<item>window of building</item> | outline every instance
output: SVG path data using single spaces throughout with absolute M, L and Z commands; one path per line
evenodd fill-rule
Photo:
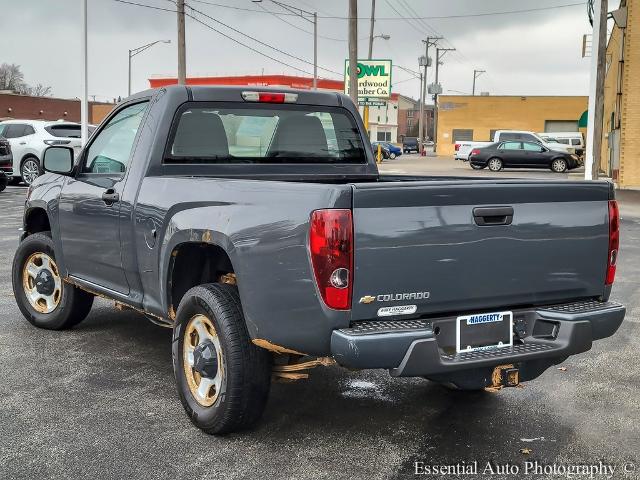
M 407 127 L 412 127 L 413 125 L 413 120 L 412 118 L 408 118 L 407 121 Z
M 387 132 L 382 131 L 378 131 L 377 134 L 377 141 L 382 142 L 390 142 L 391 140 L 391 132 L 387 131 Z
M 452 134 L 452 143 L 454 143 L 458 141 L 472 141 L 473 139 L 473 129 L 453 129 Z
M 413 118 L 414 114 L 414 111 L 412 110 L 408 110 L 407 113 L 407 117 L 409 118 Z

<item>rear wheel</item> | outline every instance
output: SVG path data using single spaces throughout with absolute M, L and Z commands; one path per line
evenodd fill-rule
M 557 173 L 562 173 L 566 171 L 567 169 L 567 162 L 563 159 L 557 158 L 559 159 L 554 159 L 551 164 L 551 170 Z
M 501 159 L 497 158 L 493 157 L 495 158 L 491 158 L 488 162 L 488 166 L 489 170 L 496 172 L 497 172 L 503 169 L 503 163 Z
M 35 326 L 46 329 L 59 330 L 70 328 L 76 325 L 86 318 L 92 306 L 94 296 L 72 285 L 63 282 L 55 257 L 53 242 L 48 232 L 34 234 L 28 237 L 19 245 L 15 255 L 12 267 L 12 279 L 14 295 L 19 308 L 26 319 Z
M 180 399 L 193 424 L 209 434 L 223 434 L 249 428 L 259 420 L 266 404 L 271 381 L 271 355 L 266 351 L 252 344 L 246 326 L 237 290 L 234 286 L 222 284 L 205 284 L 191 289 L 184 294 L 177 312 L 173 336 L 172 353 L 174 370 Z
M 5 190 L 8 183 L 8 180 L 6 176 L 0 173 L 0 192 L 4 191 Z

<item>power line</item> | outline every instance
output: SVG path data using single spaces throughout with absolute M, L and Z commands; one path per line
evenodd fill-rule
M 582 1 L 583 2 L 570 3 L 544 7 L 537 7 L 525 9 L 477 13 L 448 15 L 426 16 L 420 16 L 416 17 L 410 16 L 403 16 L 398 12 L 400 16 L 388 17 L 377 17 L 377 20 L 391 20 L 395 21 L 400 20 L 431 20 L 444 19 L 467 18 L 505 15 L 536 12 L 580 6 L 585 7 L 588 2 Z M 297 16 L 296 14 L 260 10 L 234 6 L 212 2 L 205 0 L 190 0 L 194 2 L 205 4 L 231 9 L 251 12 L 276 14 L 280 15 Z M 348 20 L 348 16 L 332 15 L 318 15 L 318 18 L 333 19 Z M 358 17 L 358 20 L 369 20 L 365 17 Z
M 250 35 L 243 32 L 229 25 L 214 18 L 206 13 L 187 5 L 187 8 L 227 28 L 256 42 L 259 44 L 264 46 L 284 55 L 304 63 L 312 65 L 314 63 L 304 59 L 273 46 Z M 319 69 L 338 75 L 342 75 L 342 73 L 329 69 L 324 67 L 318 66 Z
M 230 40 L 260 55 L 270 59 L 280 64 L 288 67 L 305 74 L 312 76 L 312 73 L 300 68 L 285 62 L 256 49 L 253 47 L 243 42 L 228 35 L 193 15 L 185 12 L 185 15 L 204 26 Z M 178 11 L 146 4 L 142 4 L 137 2 L 133 2 L 128 0 L 113 0 L 120 3 L 122 3 L 147 8 L 159 10 L 176 13 Z M 225 24 L 222 24 L 229 28 L 258 42 L 275 50 L 298 59 L 298 57 L 296 57 L 247 35 Z M 201 12 L 189 6 L 187 7 L 215 21 L 218 21 Z M 341 75 L 341 73 L 334 72 L 326 69 L 325 70 Z M 312 63 L 305 60 L 301 59 L 299 60 L 308 63 Z

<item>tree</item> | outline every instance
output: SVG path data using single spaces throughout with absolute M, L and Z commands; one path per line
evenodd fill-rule
M 19 65 L 3 63 L 0 67 L 0 90 L 7 90 L 19 93 L 19 94 L 35 96 L 46 96 L 51 94 L 51 87 L 39 83 L 33 87 L 24 82 L 24 75 Z

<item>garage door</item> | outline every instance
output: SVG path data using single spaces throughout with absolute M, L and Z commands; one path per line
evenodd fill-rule
M 545 120 L 545 132 L 578 132 L 578 120 Z

